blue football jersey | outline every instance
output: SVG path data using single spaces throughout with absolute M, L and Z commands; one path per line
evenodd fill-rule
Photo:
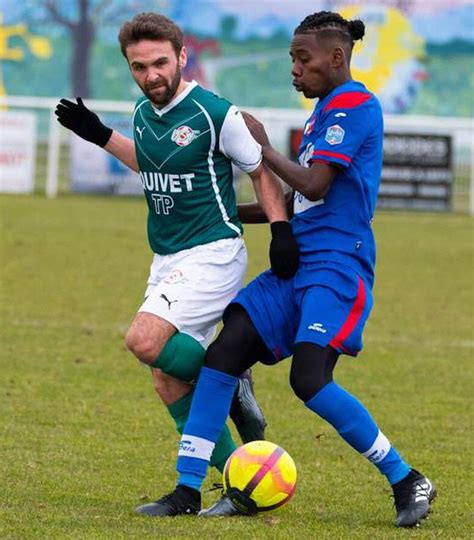
M 374 278 L 375 254 L 375 242 L 372 230 L 372 222 L 380 182 L 383 153 L 383 116 L 379 100 L 359 82 L 349 81 L 336 88 L 317 103 L 311 116 L 306 123 L 298 153 L 299 163 L 308 168 L 315 161 L 322 161 L 336 166 L 339 170 L 326 196 L 319 201 L 309 201 L 301 193 L 295 192 L 293 227 L 300 247 L 301 265 L 298 276 L 300 284 L 304 285 L 305 275 L 310 283 L 311 269 L 315 263 L 334 263 L 348 265 L 372 286 Z

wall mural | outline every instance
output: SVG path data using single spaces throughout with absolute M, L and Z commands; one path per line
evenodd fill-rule
M 62 0 L 0 0 L 0 94 L 40 96 L 80 95 L 87 98 L 123 100 L 135 99 L 140 94 L 131 79 L 116 39 L 119 26 L 138 12 L 155 10 L 173 18 L 185 31 L 189 57 L 185 75 L 216 91 L 241 106 L 291 108 L 312 107 L 292 89 L 288 46 L 293 30 L 308 13 L 324 9 L 339 11 L 348 18 L 361 18 L 367 25 L 366 37 L 361 45 L 357 45 L 352 62 L 354 78 L 361 80 L 379 96 L 387 113 L 462 116 L 473 116 L 474 76 L 472 70 L 474 47 L 474 4 L 469 0 L 424 0 L 420 2 L 401 0 L 360 1 L 356 2 L 333 0 L 278 0 L 274 1 L 234 0 Z

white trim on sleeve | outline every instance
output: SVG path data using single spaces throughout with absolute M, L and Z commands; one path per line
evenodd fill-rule
M 254 140 L 247 127 L 239 110 L 236 106 L 232 105 L 229 109 L 224 120 L 220 133 L 219 144 L 220 152 L 230 159 L 238 168 L 247 173 L 250 173 L 257 169 L 262 160 L 261 146 Z

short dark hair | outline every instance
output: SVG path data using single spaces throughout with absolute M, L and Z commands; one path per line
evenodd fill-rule
M 131 21 L 125 22 L 121 27 L 118 36 L 122 54 L 127 58 L 126 51 L 127 46 L 143 40 L 170 41 L 177 56 L 179 56 L 184 43 L 184 38 L 182 30 L 171 20 L 163 15 L 152 12 L 144 12 L 136 15 Z
M 360 20 L 353 20 L 349 21 L 345 19 L 338 13 L 327 11 L 320 11 L 306 17 L 295 30 L 294 34 L 317 32 L 326 36 L 336 35 L 344 41 L 349 44 L 352 50 L 354 41 L 362 39 L 365 34 L 365 24 Z

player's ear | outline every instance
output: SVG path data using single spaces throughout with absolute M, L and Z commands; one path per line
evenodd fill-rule
M 185 67 L 187 63 L 187 51 L 185 46 L 183 46 L 178 57 L 178 64 L 181 69 Z
M 345 53 L 344 49 L 341 47 L 335 47 L 332 54 L 332 64 L 334 68 L 338 68 L 343 65 L 344 65 L 346 56 Z

